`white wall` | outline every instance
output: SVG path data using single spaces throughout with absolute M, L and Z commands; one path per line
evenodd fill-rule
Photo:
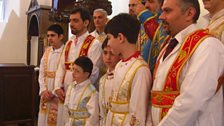
M 26 12 L 28 8 L 30 1 L 31 0 L 5 0 L 6 4 L 5 11 L 5 18 L 4 22 L 0 22 L 0 63 L 25 63 L 26 61 L 26 48 L 27 39 L 26 41 L 27 25 L 27 17 Z
M 5 15 L 7 19 L 3 22 L 0 22 L 0 63 L 26 63 L 27 43 L 26 35 L 27 33 L 27 17 L 26 12 L 28 9 L 31 0 L 5 0 L 6 2 L 6 15 Z M 116 15 L 121 12 L 127 12 L 128 14 L 128 4 L 129 0 L 110 0 L 112 3 L 113 8 L 113 12 L 111 16 L 110 17 Z M 49 5 L 51 5 L 51 1 L 49 0 L 37 0 L 40 5 L 44 4 Z M 31 60 L 31 64 L 35 65 L 36 63 L 36 57 L 37 53 L 38 52 L 30 54 L 32 55 Z M 201 16 L 206 14 L 207 13 L 201 5 Z M 33 45 L 32 46 L 33 50 L 36 50 L 35 44 Z M 199 22 L 204 21 L 202 20 L 204 19 L 200 18 Z M 34 39 L 37 42 L 36 38 L 32 38 L 32 43 Z M 199 0 L 201 4 L 202 5 L 202 4 L 201 0 Z
M 124 12 L 128 13 L 128 6 L 129 0 L 109 0 L 112 4 L 112 14 L 108 17 L 111 18 L 116 15 L 120 13 Z

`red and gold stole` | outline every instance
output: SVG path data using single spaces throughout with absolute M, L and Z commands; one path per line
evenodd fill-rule
M 89 49 L 92 43 L 95 38 L 96 37 L 91 36 L 93 35 L 88 35 L 84 41 L 80 50 L 79 55 L 80 56 L 87 56 L 88 52 Z M 70 70 L 72 65 L 72 63 L 70 62 L 68 62 L 68 58 L 69 52 L 72 42 L 73 41 L 69 41 L 65 49 L 65 66 L 66 70 Z
M 202 41 L 210 35 L 208 32 L 208 30 L 197 30 L 188 36 L 185 40 L 175 60 L 168 71 L 168 74 L 167 74 L 165 83 L 162 91 L 152 91 L 151 94 L 152 98 L 151 99 L 152 104 L 154 107 L 161 108 L 161 114 L 160 119 L 161 119 L 166 115 L 168 111 L 172 106 L 174 102 L 176 97 L 180 94 L 180 88 L 178 83 L 179 79 L 179 76 L 182 69 L 185 64 L 192 55 L 197 47 L 199 46 Z M 165 49 L 163 49 L 159 56 L 155 67 L 153 79 L 155 79 L 156 72 L 159 65 L 159 62 L 161 58 L 165 51 Z

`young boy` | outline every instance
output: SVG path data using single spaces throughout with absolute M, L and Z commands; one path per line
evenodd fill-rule
M 112 89 L 114 82 L 114 69 L 116 65 L 120 60 L 120 59 L 119 55 L 114 55 L 111 50 L 111 49 L 108 45 L 108 38 L 106 38 L 103 43 L 102 45 L 103 53 L 103 61 L 107 68 L 107 72 L 100 78 L 99 85 L 99 96 L 100 114 L 100 126 L 106 126 L 106 119 L 109 108 L 109 98 L 111 94 Z
M 149 107 L 149 98 L 151 83 L 151 76 L 150 71 L 147 64 L 140 55 L 140 52 L 137 51 L 136 44 L 138 33 L 140 28 L 140 24 L 137 19 L 132 16 L 128 14 L 119 14 L 110 20 L 107 25 L 105 30 L 107 34 L 108 38 L 108 44 L 111 48 L 112 52 L 117 55 L 121 55 L 121 61 L 116 65 L 114 75 L 114 81 L 112 93 L 110 100 L 109 110 L 106 121 L 106 126 L 115 126 L 113 125 L 125 126 L 129 125 L 133 126 L 137 125 L 144 126 L 146 125 L 146 120 L 147 114 Z
M 88 57 L 82 56 L 75 60 L 73 67 L 73 75 L 72 73 L 73 79 L 73 83 L 69 85 L 66 95 L 65 104 L 64 102 L 65 108 L 65 126 L 95 126 L 99 125 L 99 113 L 98 98 L 98 94 L 95 88 L 91 83 L 89 78 L 92 72 L 93 67 L 93 63 L 92 62 Z
M 41 98 L 40 103 L 40 108 L 38 118 L 38 126 L 48 126 L 50 125 L 59 126 L 63 123 L 62 122 L 61 118 L 57 115 L 60 115 L 60 108 L 58 108 L 58 101 L 57 96 L 53 95 L 52 91 L 54 88 L 55 73 L 58 67 L 62 51 L 64 46 L 62 41 L 63 37 L 63 30 L 61 26 L 56 24 L 49 26 L 47 32 L 47 39 L 51 46 L 47 48 L 46 49 L 43 56 L 41 60 L 40 66 L 39 81 L 40 90 L 39 93 Z

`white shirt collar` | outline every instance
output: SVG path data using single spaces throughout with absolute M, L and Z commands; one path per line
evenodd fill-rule
M 60 48 L 57 49 L 53 49 L 52 45 L 51 47 L 51 51 L 54 52 L 59 52 L 59 53 L 63 51 L 64 45 L 63 43 Z
M 84 87 L 92 82 L 89 81 L 91 80 L 89 79 L 86 80 L 80 83 L 77 83 L 75 80 L 73 83 L 74 86 L 78 88 L 80 88 Z
M 181 31 L 177 34 L 176 35 L 174 38 L 177 38 L 175 39 L 179 42 L 178 43 L 182 44 L 188 35 L 196 30 L 197 28 L 196 24 L 192 24 L 190 25 Z

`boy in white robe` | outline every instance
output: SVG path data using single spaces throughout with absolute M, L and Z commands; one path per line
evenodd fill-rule
M 88 57 L 82 56 L 75 60 L 73 67 L 73 83 L 69 85 L 68 89 L 66 93 L 65 104 L 64 102 L 65 108 L 65 126 L 98 126 L 99 124 L 99 113 L 98 98 L 98 94 L 95 88 L 91 83 L 89 78 L 91 74 L 93 67 L 93 63 Z
M 56 24 L 53 25 L 49 26 L 47 33 L 47 39 L 51 46 L 47 48 L 46 49 L 44 54 L 41 60 L 40 66 L 39 79 L 39 83 L 40 89 L 39 93 L 41 98 L 40 103 L 40 108 L 38 118 L 38 126 L 60 126 L 62 120 L 58 116 L 58 110 L 58 103 L 57 105 L 58 100 L 56 96 L 51 93 L 54 88 L 55 73 L 58 66 L 63 49 L 64 46 L 62 42 L 63 36 L 63 30 L 61 26 Z
M 116 65 L 119 61 L 120 59 L 119 55 L 114 55 L 111 50 L 111 49 L 108 45 L 108 38 L 106 38 L 102 45 L 103 53 L 103 61 L 107 68 L 107 72 L 100 78 L 99 85 L 99 96 L 100 114 L 100 125 L 102 126 L 106 126 L 106 119 L 109 108 L 109 99 L 111 95 L 112 89 L 114 82 L 114 70 Z
M 108 37 L 108 45 L 110 46 L 113 53 L 121 56 L 121 61 L 116 65 L 114 75 L 114 81 L 112 93 L 109 104 L 109 110 L 106 121 L 106 126 L 129 126 L 129 125 L 133 126 L 137 125 L 144 126 L 146 125 L 146 120 L 147 114 L 149 107 L 149 98 L 151 83 L 151 74 L 148 65 L 140 55 L 140 53 L 137 49 L 136 44 L 140 27 L 140 24 L 137 19 L 132 16 L 128 14 L 119 14 L 110 20 L 107 25 L 105 31 Z

